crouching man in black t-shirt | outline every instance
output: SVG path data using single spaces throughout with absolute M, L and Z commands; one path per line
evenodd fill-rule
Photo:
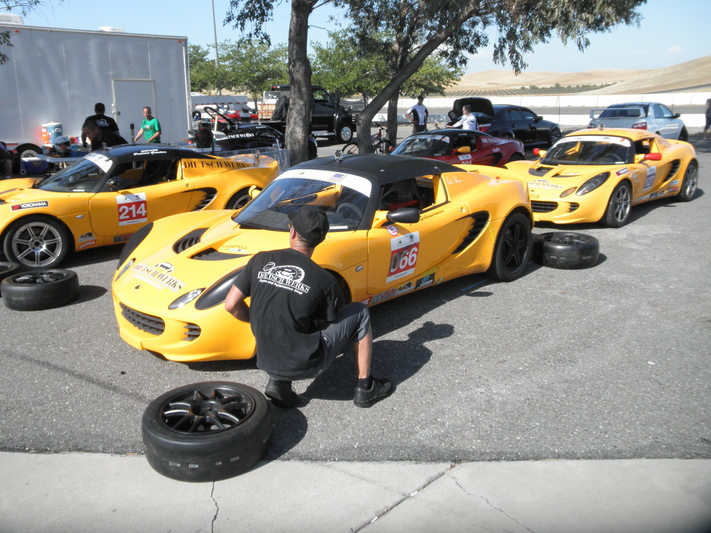
M 257 366 L 270 376 L 265 392 L 275 405 L 289 408 L 297 406 L 298 398 L 291 385 L 292 380 L 311 379 L 320 375 L 350 346 L 354 348 L 358 373 L 358 384 L 355 390 L 354 404 L 359 407 L 369 407 L 394 392 L 391 381 L 373 378 L 370 374 L 373 335 L 368 307 L 361 303 L 344 304 L 344 298 L 335 278 L 310 259 L 316 246 L 324 240 L 329 227 L 325 212 L 318 207 L 309 205 L 289 214 L 289 249 L 256 253 L 237 278 L 226 298 L 225 309 L 238 319 L 250 323 L 257 344 Z M 244 302 L 247 297 L 251 298 L 250 307 Z

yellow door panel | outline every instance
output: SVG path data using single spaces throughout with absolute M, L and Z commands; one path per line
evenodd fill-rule
M 175 180 L 151 185 L 113 192 L 98 192 L 90 201 L 90 216 L 93 230 L 97 235 L 106 236 L 127 234 L 132 233 L 145 224 L 173 214 L 186 212 L 190 204 L 192 184 L 185 180 Z

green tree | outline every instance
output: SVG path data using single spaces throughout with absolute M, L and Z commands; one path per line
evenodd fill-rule
M 343 30 L 336 32 L 330 32 L 327 44 L 311 42 L 314 53 L 312 63 L 314 72 L 313 79 L 314 83 L 330 88 L 337 88 L 346 97 L 361 96 L 366 104 L 369 98 L 381 91 L 389 80 L 389 70 L 379 54 L 364 55 L 359 49 L 354 35 L 351 30 Z M 404 96 L 415 96 L 419 94 L 444 94 L 445 88 L 454 84 L 461 76 L 461 68 L 453 68 L 437 54 L 433 54 L 413 76 L 401 87 L 400 94 Z
M 369 131 L 372 119 L 383 106 L 388 105 L 388 127 L 392 132 L 396 123 L 397 97 L 403 85 L 424 63 L 427 58 L 436 52 L 453 67 L 463 67 L 467 62 L 467 54 L 474 54 L 489 42 L 488 31 L 495 31 L 493 60 L 501 64 L 510 63 L 515 72 L 519 72 L 526 67 L 523 55 L 532 51 L 535 45 L 557 37 L 565 43 L 573 42 L 583 51 L 589 44 L 587 34 L 607 31 L 621 23 L 632 24 L 640 20 L 636 8 L 647 0 L 463 0 L 330 0 L 325 0 L 319 5 L 330 4 L 346 7 L 352 27 L 356 30 L 358 46 L 363 55 L 378 54 L 389 68 L 390 80 L 365 108 L 357 120 L 357 131 Z M 287 125 L 287 140 L 294 163 L 305 159 L 311 92 L 311 67 L 306 51 L 309 16 L 316 5 L 316 0 L 292 0 L 289 34 L 289 70 L 292 87 L 292 96 Z M 243 30 L 251 25 L 251 34 L 264 38 L 263 23 L 271 19 L 277 0 L 231 0 L 227 20 Z M 389 43 L 378 38 L 387 32 L 394 36 Z
M 388 128 L 392 133 L 396 127 L 397 98 L 403 84 L 421 67 L 429 56 L 436 52 L 453 67 L 461 67 L 467 63 L 467 54 L 475 54 L 479 48 L 488 44 L 488 31 L 496 31 L 493 59 L 500 64 L 510 63 L 515 72 L 519 72 L 526 67 L 523 54 L 533 51 L 535 45 L 557 36 L 565 43 L 572 41 L 582 50 L 590 44 L 586 36 L 590 32 L 604 32 L 621 23 L 632 24 L 640 18 L 635 9 L 647 0 L 597 0 L 593 2 L 576 0 L 452 0 L 338 0 L 340 4 L 349 5 L 348 16 L 358 37 L 358 45 L 366 54 L 379 53 L 390 70 L 390 80 L 365 108 L 357 120 L 357 131 L 368 131 L 373 117 L 384 105 L 388 104 Z M 386 32 L 394 37 L 389 43 L 378 38 Z M 361 150 L 367 150 L 369 146 L 361 146 Z
M 229 46 L 225 46 L 221 56 L 221 63 L 229 69 L 234 91 L 245 92 L 254 100 L 254 107 L 257 108 L 257 100 L 265 90 L 269 89 L 271 85 L 287 83 L 288 79 L 287 58 L 287 48 L 284 44 L 272 48 L 267 44 L 243 39 Z
M 214 80 L 215 70 L 214 60 L 209 59 L 210 50 L 201 46 L 189 44 L 188 49 L 190 72 L 191 91 L 198 92 L 207 92 L 215 86 Z

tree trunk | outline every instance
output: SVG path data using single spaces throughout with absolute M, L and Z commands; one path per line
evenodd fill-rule
M 387 137 L 394 147 L 397 145 L 397 138 L 398 118 L 397 107 L 399 99 L 399 95 L 397 94 L 389 100 L 387 112 Z
M 311 84 L 311 66 L 307 55 L 308 33 L 308 20 L 313 8 L 314 0 L 292 0 L 288 48 L 291 95 L 286 124 L 285 136 L 291 164 L 295 165 L 308 160 L 308 140 L 310 133 L 312 95 Z

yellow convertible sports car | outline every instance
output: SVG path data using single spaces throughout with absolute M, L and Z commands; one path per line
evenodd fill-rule
M 467 171 L 462 167 L 428 159 L 370 154 L 312 160 L 287 170 L 238 213 L 216 212 L 196 212 L 162 219 L 139 230 L 124 247 L 112 285 L 113 302 L 121 336 L 131 346 L 156 352 L 168 359 L 182 362 L 227 359 L 247 359 L 253 357 L 256 345 L 248 323 L 239 322 L 224 309 L 224 299 L 238 273 L 256 252 L 289 247 L 287 214 L 307 204 L 322 206 L 331 224 L 326 240 L 316 248 L 313 259 L 336 277 L 347 299 L 372 305 L 460 276 L 488 271 L 495 280 L 512 281 L 524 274 L 532 249 L 532 217 L 525 183 Z M 295 290 L 302 290 L 298 273 L 281 270 L 272 275 L 289 278 Z
M 66 257 L 69 252 L 125 242 L 139 228 L 162 217 L 184 212 L 220 209 L 235 209 L 244 205 L 249 198 L 250 187 L 264 188 L 278 173 L 278 162 L 268 157 L 239 156 L 225 159 L 180 148 L 158 145 L 124 145 L 106 150 L 92 152 L 69 167 L 46 178 L 21 178 L 0 182 L 0 238 L 7 261 L 15 262 L 28 269 L 44 269 L 57 267 Z
M 632 206 L 655 199 L 675 196 L 682 201 L 690 201 L 696 192 L 698 181 L 698 164 L 693 147 L 686 142 L 666 139 L 652 132 L 634 129 L 587 129 L 572 133 L 561 139 L 549 150 L 537 152 L 543 157 L 536 161 L 519 161 L 510 163 L 505 166 L 528 183 L 534 220 L 560 224 L 598 222 L 610 227 L 620 227 L 628 223 Z M 480 167 L 481 173 L 488 170 L 484 167 Z

